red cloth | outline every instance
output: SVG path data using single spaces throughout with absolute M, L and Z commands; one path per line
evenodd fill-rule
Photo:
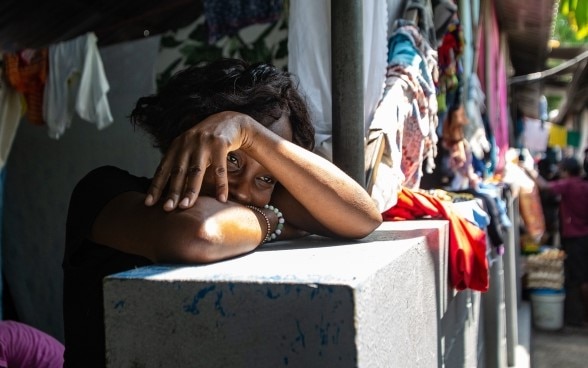
M 43 108 L 44 90 L 48 74 L 48 48 L 43 48 L 38 50 L 26 49 L 18 53 L 8 53 L 4 54 L 4 62 L 7 79 L 14 89 L 23 94 L 26 104 L 26 116 L 29 122 L 36 125 L 44 125 L 43 112 Z
M 461 216 L 453 212 L 451 208 L 451 202 L 445 202 L 431 195 L 403 187 L 399 193 L 397 204 L 382 214 L 384 221 L 391 221 L 417 219 L 429 216 L 435 219 L 445 219 L 449 221 L 449 267 L 450 279 L 453 287 L 458 290 L 470 289 L 484 292 L 488 290 L 489 284 L 489 267 L 486 252 L 486 235 L 484 231 Z

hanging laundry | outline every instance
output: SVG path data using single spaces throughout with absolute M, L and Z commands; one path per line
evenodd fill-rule
M 446 32 L 441 40 L 440 45 L 437 49 L 438 55 L 438 59 L 439 77 L 436 85 L 439 104 L 444 108 L 439 108 L 439 112 L 449 111 L 458 107 L 462 104 L 463 94 L 463 68 L 461 59 L 463 55 L 465 42 L 463 36 L 463 32 L 457 15 L 454 15 L 448 27 Z M 443 120 L 442 116 L 439 120 Z
M 470 289 L 483 292 L 487 291 L 489 287 L 489 266 L 487 256 L 486 232 L 457 214 L 452 208 L 452 203 L 438 199 L 432 195 L 403 187 L 398 196 L 398 201 L 396 205 L 382 214 L 385 221 L 391 221 L 408 220 L 424 218 L 443 219 L 449 221 L 449 273 L 452 286 L 458 290 Z
M 13 86 L 15 90 L 23 94 L 26 112 L 26 117 L 29 122 L 38 125 L 44 125 L 43 112 L 43 106 L 44 90 L 48 76 L 48 51 L 45 47 L 39 50 L 25 49 L 15 53 L 6 53 L 3 58 L 4 62 L 5 72 L 9 83 Z
M 281 17 L 283 6 L 283 0 L 227 0 L 223 1 L 213 0 L 204 0 L 203 3 L 204 14 L 208 31 L 208 41 L 211 45 L 224 36 L 236 34 L 241 29 L 250 25 L 262 23 L 269 23 L 277 21 Z
M 436 51 L 430 47 L 413 22 L 402 19 L 395 21 L 395 30 L 389 39 L 387 77 L 385 83 L 384 97 L 377 109 L 397 111 L 393 114 L 385 114 L 383 118 L 375 119 L 369 129 L 380 129 L 394 133 L 388 140 L 390 146 L 399 144 L 400 158 L 397 153 L 390 160 L 401 159 L 391 164 L 399 166 L 404 178 L 402 185 L 415 189 L 419 187 L 423 169 L 430 171 L 435 167 L 434 158 L 436 154 L 437 140 L 436 130 L 437 126 L 437 106 L 435 94 L 436 70 Z M 392 127 L 385 127 L 388 123 Z
M 567 146 L 567 138 L 568 132 L 566 127 L 556 124 L 550 124 L 548 136 L 547 147 L 558 147 L 563 148 Z
M 331 48 L 330 26 L 331 22 L 331 0 L 298 0 L 289 2 L 288 13 L 288 69 L 298 77 L 301 88 L 306 95 L 315 131 L 315 153 L 332 161 L 332 143 Z M 362 22 L 363 26 L 364 97 L 364 120 L 366 136 L 377 107 L 383 96 L 386 75 L 389 9 L 387 2 L 378 0 L 362 0 L 363 12 Z
M 540 121 L 540 120 L 528 117 L 524 117 L 523 120 L 524 126 L 523 137 L 523 141 L 524 147 L 528 148 L 532 152 L 545 152 L 548 144 L 549 134 L 551 123 L 545 122 Z
M 7 161 L 18 126 L 23 115 L 23 109 L 21 103 L 21 96 L 4 78 L 5 74 L 1 73 L 2 77 L 0 80 L 0 170 L 2 170 Z
M 418 28 L 419 32 L 429 45 L 436 46 L 437 42 L 433 9 L 429 0 L 406 0 L 402 15 L 402 19 L 410 21 Z
M 49 137 L 59 139 L 70 126 L 75 111 L 82 119 L 95 124 L 100 131 L 110 125 L 113 121 L 107 96 L 109 85 L 97 45 L 97 36 L 93 33 L 88 33 L 74 39 L 49 46 L 49 71 L 45 91 L 43 114 L 49 129 Z
M 479 200 L 483 201 L 483 207 L 489 217 L 489 222 L 486 228 L 486 232 L 491 245 L 495 247 L 502 247 L 504 244 L 504 236 L 508 227 L 512 226 L 512 224 L 507 216 L 505 212 L 505 207 L 504 200 L 500 198 L 497 194 L 491 195 L 492 190 L 491 187 L 494 187 L 494 191 L 498 191 L 498 187 L 494 184 L 481 184 L 479 188 L 475 189 L 473 188 L 457 191 L 454 193 L 469 193 Z
M 455 16 L 457 12 L 458 8 L 456 4 L 451 0 L 432 0 L 431 4 L 433 9 L 433 15 L 435 31 L 436 38 L 439 42 L 442 40 L 448 28 Z
M 402 138 L 402 131 L 404 122 L 413 112 L 412 105 L 409 99 L 411 95 L 411 87 L 402 78 L 399 82 L 388 88 L 380 104 L 376 110 L 369 130 L 366 153 L 378 156 L 373 164 L 371 162 L 365 165 L 373 170 L 367 181 L 368 191 L 382 213 L 396 204 L 398 193 L 406 179 L 401 168 L 402 155 L 400 142 Z M 377 151 L 371 154 L 371 150 Z
M 568 131 L 567 134 L 567 145 L 570 146 L 577 148 L 580 148 L 580 132 L 578 131 Z
M 476 159 L 483 161 L 485 157 L 490 150 L 490 143 L 486 135 L 482 114 L 482 113 L 486 111 L 485 100 L 486 97 L 484 92 L 481 87 L 479 79 L 476 73 L 472 73 L 468 79 L 468 97 L 465 103 L 466 114 L 469 122 L 464 128 L 465 137 L 469 141 L 472 152 Z

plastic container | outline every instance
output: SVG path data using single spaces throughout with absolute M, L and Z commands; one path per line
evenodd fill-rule
M 530 294 L 532 309 L 533 322 L 536 327 L 545 330 L 558 330 L 564 327 L 564 310 L 565 292 L 563 289 L 559 290 L 555 289 L 533 289 Z

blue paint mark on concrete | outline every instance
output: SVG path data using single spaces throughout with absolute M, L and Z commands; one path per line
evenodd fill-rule
M 320 292 L 320 288 L 318 287 L 314 287 L 311 292 L 310 295 L 310 299 L 313 300 Z
M 200 313 L 198 306 L 199 301 L 203 299 L 208 293 L 213 291 L 216 287 L 213 285 L 211 285 L 207 287 L 202 289 L 195 295 L 190 304 L 184 305 L 184 311 L 185 311 L 194 315 L 196 315 Z
M 219 313 L 221 316 L 225 317 L 226 315 L 226 314 L 222 305 L 223 294 L 222 290 L 221 290 L 216 293 L 217 297 L 215 303 L 215 308 Z
M 297 286 L 295 290 L 296 290 L 297 297 L 298 296 L 300 296 L 301 291 L 302 291 L 300 286 Z
M 280 293 L 275 293 L 269 286 L 266 291 L 266 297 L 270 299 L 276 299 L 280 297 L 281 296 Z
M 305 348 L 305 336 L 300 325 L 300 321 L 298 319 L 296 322 L 296 327 L 298 332 L 298 336 L 295 339 L 295 341 L 300 342 L 301 346 Z
M 129 279 L 140 278 L 145 278 L 167 272 L 176 268 L 178 268 L 173 266 L 157 265 L 150 266 L 146 266 L 125 271 L 108 276 L 107 278 L 125 278 Z
M 320 344 L 323 345 L 328 345 L 329 340 L 329 336 L 328 332 L 330 324 L 328 323 L 323 327 L 319 327 L 319 332 Z
M 125 300 L 120 300 L 114 304 L 114 309 L 119 309 L 119 310 L 123 308 L 124 308 L 125 304 Z
M 341 333 L 341 329 L 340 325 L 337 325 L 336 328 L 336 330 L 332 337 L 332 343 L 336 345 L 339 344 L 340 337 Z
M 311 289 L 309 296 L 311 300 L 312 300 L 320 294 L 324 294 L 326 291 L 328 294 L 332 294 L 335 292 L 335 288 L 331 285 L 324 285 L 310 284 L 309 286 Z

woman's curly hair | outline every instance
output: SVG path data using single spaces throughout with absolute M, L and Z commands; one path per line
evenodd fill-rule
M 140 98 L 130 116 L 131 123 L 145 130 L 152 138 L 153 146 L 165 152 L 176 137 L 212 114 L 223 111 L 235 111 L 247 114 L 265 126 L 269 126 L 284 114 L 288 115 L 292 126 L 294 143 L 310 150 L 314 149 L 314 130 L 306 102 L 298 89 L 294 78 L 290 73 L 279 70 L 270 64 L 262 63 L 250 64 L 242 60 L 234 59 L 220 59 L 202 66 L 190 66 L 174 74 L 166 84 L 156 94 Z

